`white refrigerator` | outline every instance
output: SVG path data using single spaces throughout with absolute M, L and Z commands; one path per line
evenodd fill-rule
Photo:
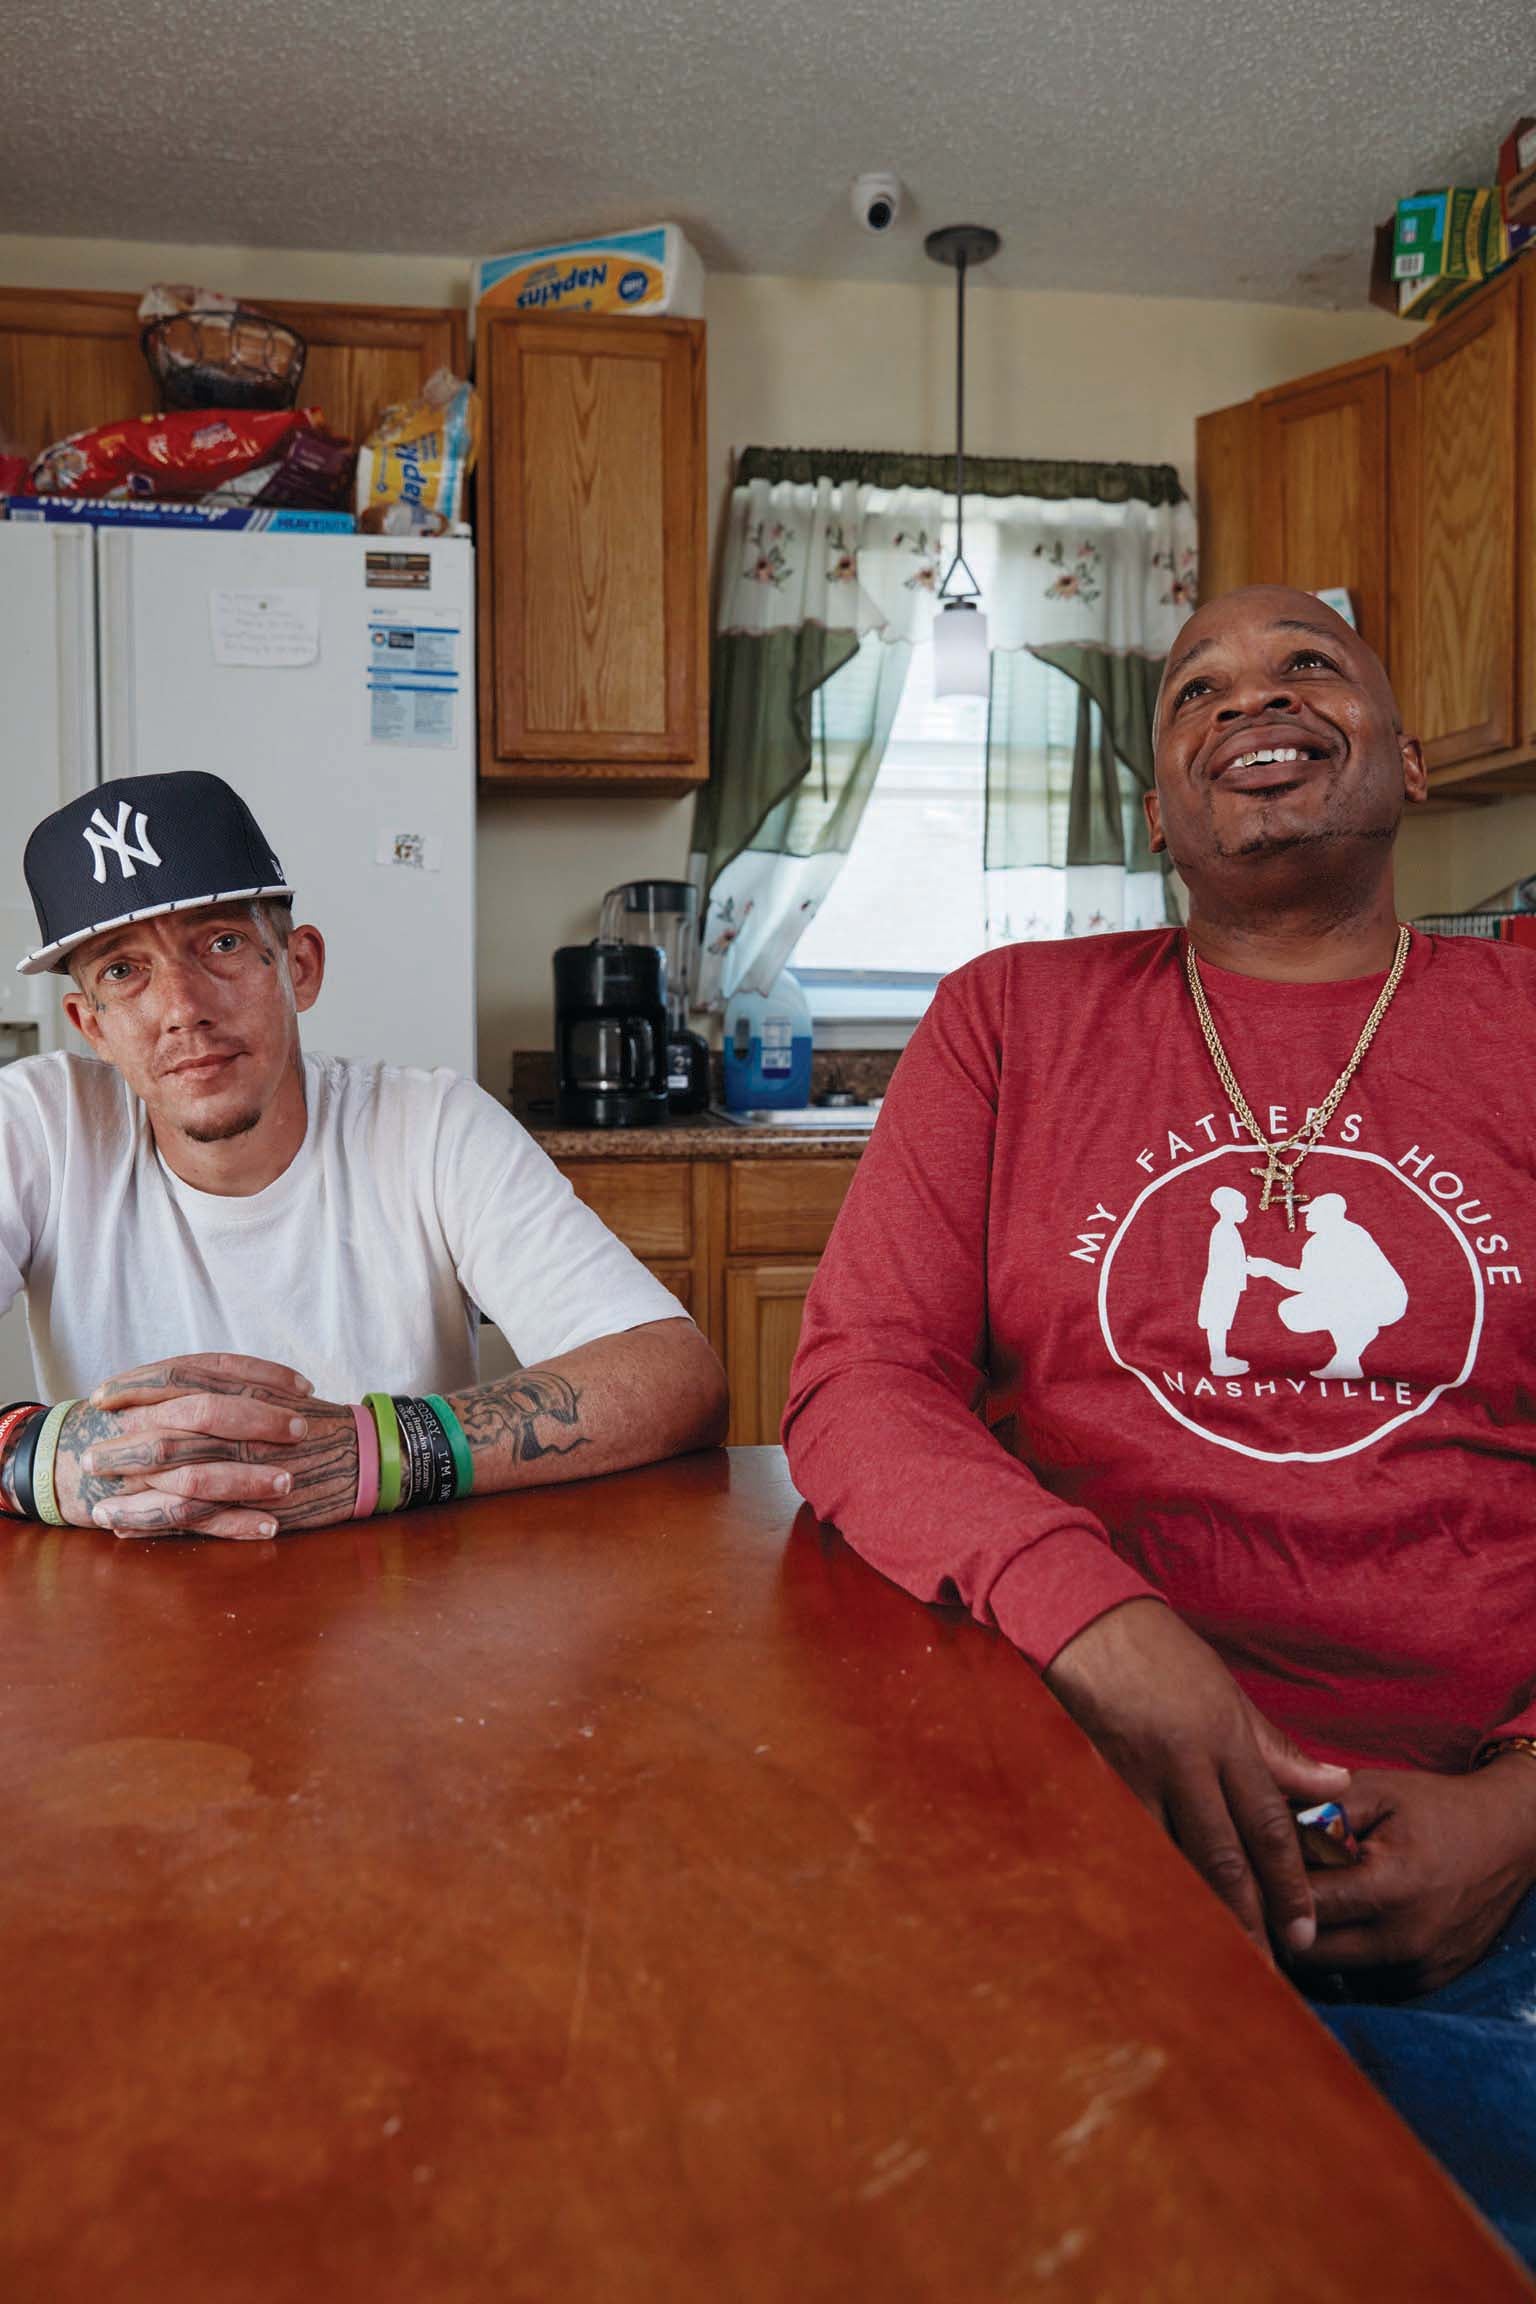
M 468 540 L 106 527 L 92 529 L 0 520 L 0 785 L 8 834 L 0 867 L 0 1060 L 72 1043 L 55 977 L 20 977 L 14 964 L 37 940 L 21 864 L 26 831 L 48 810 L 106 777 L 194 768 L 218 772 L 246 798 L 295 887 L 295 917 L 319 926 L 328 944 L 325 987 L 302 1027 L 306 1047 L 358 1059 L 475 1072 L 475 701 L 473 550 Z M 19 1306 L 0 1322 L 0 1401 L 30 1380 Z

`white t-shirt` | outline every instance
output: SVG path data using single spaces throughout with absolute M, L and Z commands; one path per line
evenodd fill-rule
M 525 1366 L 643 1323 L 685 1316 L 682 1307 L 576 1197 L 569 1183 L 513 1117 L 475 1084 L 456 1075 L 305 1057 L 307 1134 L 289 1169 L 262 1191 L 244 1198 L 209 1195 L 175 1178 L 158 1155 L 143 1107 L 111 1066 L 76 1054 L 49 1054 L 0 1069 L 0 1312 L 22 1288 L 42 1398 L 84 1395 L 104 1378 L 176 1352 L 234 1351 L 274 1359 L 308 1375 L 322 1398 L 358 1401 L 367 1389 L 416 1394 L 458 1389 L 477 1381 L 476 1307 L 495 1321 Z

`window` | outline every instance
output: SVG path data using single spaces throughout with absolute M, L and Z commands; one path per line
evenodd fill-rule
M 913 1018 L 923 1012 L 940 977 L 997 942 L 1066 933 L 1066 874 L 1052 868 L 1008 873 L 1005 911 L 989 923 L 984 853 L 987 698 L 933 696 L 933 645 L 915 646 L 892 732 L 850 853 L 816 917 L 799 942 L 792 963 L 818 1018 Z M 1042 733 L 1041 796 L 1048 815 L 1049 853 L 1065 857 L 1070 780 L 1078 703 L 1077 685 L 1034 658 L 1019 658 L 1013 675 L 1028 682 Z M 836 724 L 839 682 L 869 684 L 868 652 L 887 645 L 873 634 L 814 699 L 817 742 Z

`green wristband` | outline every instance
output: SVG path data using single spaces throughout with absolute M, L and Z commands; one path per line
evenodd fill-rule
M 40 1432 L 33 1467 L 33 1492 L 39 1518 L 50 1526 L 61 1526 L 66 1523 L 57 1503 L 55 1484 L 55 1467 L 58 1443 L 64 1422 L 79 1399 L 71 1399 L 57 1404 L 50 1409 Z
M 363 1397 L 372 1414 L 379 1439 L 380 1467 L 377 1511 L 381 1514 L 393 1513 L 399 1507 L 402 1478 L 402 1460 L 399 1424 L 391 1396 L 382 1392 L 369 1392 Z
M 474 1468 L 472 1454 L 457 1415 L 441 1395 L 425 1395 L 425 1401 L 445 1433 L 453 1459 L 456 1473 L 455 1501 L 471 1495 L 474 1483 Z

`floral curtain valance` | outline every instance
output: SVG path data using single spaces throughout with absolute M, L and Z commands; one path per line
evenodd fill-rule
M 942 574 L 944 521 L 952 500 L 933 490 L 883 490 L 855 480 L 806 482 L 759 478 L 738 486 L 733 503 L 719 627 L 726 634 L 760 634 L 806 627 L 908 641 L 926 638 Z M 980 581 L 992 649 L 1082 647 L 1162 658 L 1193 603 L 1195 542 L 1192 510 L 1187 501 L 1009 498 L 986 499 L 967 524 L 968 553 Z
M 740 635 L 802 629 L 807 624 L 860 637 L 875 630 L 888 639 L 912 640 L 925 630 L 939 581 L 944 499 L 937 491 L 874 491 L 860 482 L 821 480 L 809 483 L 759 480 L 738 486 L 733 499 L 719 625 L 722 634 Z

